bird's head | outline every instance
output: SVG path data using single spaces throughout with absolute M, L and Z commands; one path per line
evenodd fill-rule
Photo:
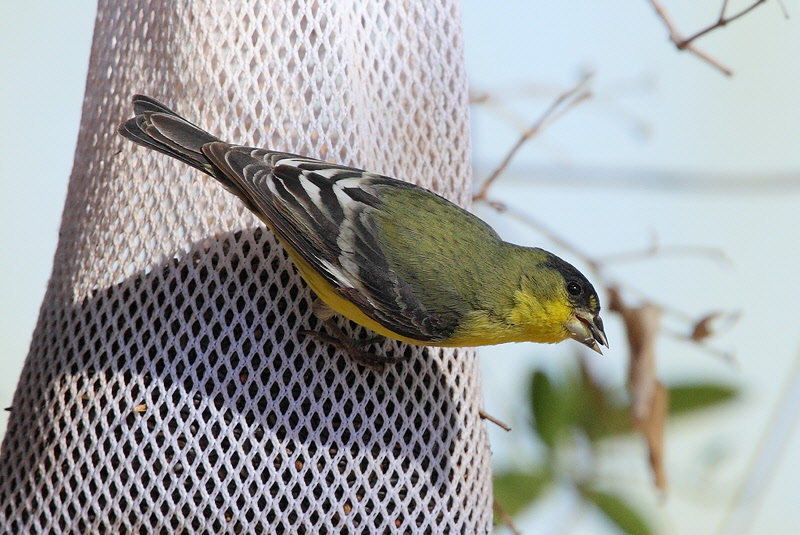
M 515 308 L 520 320 L 528 323 L 533 334 L 531 341 L 548 342 L 559 342 L 568 338 L 574 339 L 601 354 L 600 345 L 609 347 L 600 315 L 600 304 L 598 295 L 594 288 L 584 275 L 573 266 L 551 253 L 537 249 L 540 260 L 533 269 L 526 271 L 523 283 L 516 297 L 517 304 Z

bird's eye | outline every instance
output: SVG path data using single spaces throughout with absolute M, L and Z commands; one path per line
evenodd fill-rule
M 579 296 L 583 292 L 583 288 L 579 283 L 575 282 L 569 282 L 566 287 L 569 294 L 575 297 Z

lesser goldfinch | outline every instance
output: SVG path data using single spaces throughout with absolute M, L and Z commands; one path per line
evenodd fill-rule
M 135 116 L 120 126 L 119 133 L 134 142 L 169 155 L 212 176 L 237 197 L 275 233 L 307 284 L 326 305 L 314 310 L 325 320 L 335 312 L 383 336 L 417 345 L 460 347 L 527 341 L 553 344 L 571 337 L 599 353 L 599 345 L 608 345 L 601 318 L 599 298 L 591 283 L 575 267 L 545 250 L 519 246 L 503 241 L 489 225 L 470 213 L 427 189 L 396 179 L 295 154 L 228 144 L 199 128 L 154 99 L 137 94 L 132 98 Z

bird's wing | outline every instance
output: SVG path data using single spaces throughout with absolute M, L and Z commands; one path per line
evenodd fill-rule
M 225 177 L 217 177 L 232 182 L 235 187 L 229 189 L 235 193 L 341 295 L 357 306 L 365 314 L 396 334 L 423 342 L 438 342 L 449 338 L 458 326 L 462 316 L 458 311 L 428 306 L 421 301 L 411 285 L 400 277 L 390 264 L 379 236 L 374 215 L 381 207 L 380 189 L 388 187 L 418 188 L 411 184 L 349 167 L 340 166 L 301 156 L 217 142 L 204 145 L 203 152 Z

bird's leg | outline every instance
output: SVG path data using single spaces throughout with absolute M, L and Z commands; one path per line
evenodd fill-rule
M 335 321 L 334 312 L 318 299 L 314 302 L 313 309 L 314 315 L 324 323 L 329 334 L 311 330 L 302 330 L 301 333 L 331 344 L 352 357 L 356 362 L 377 372 L 383 372 L 385 364 L 390 363 L 394 364 L 406 360 L 407 356 L 395 357 L 384 354 L 377 354 L 364 349 L 369 345 L 384 337 L 377 335 L 365 339 L 355 340 L 345 334 Z
M 334 332 L 339 336 L 349 341 L 355 345 L 365 346 L 378 341 L 383 337 L 377 334 L 367 338 L 355 341 L 349 338 L 338 326 L 334 319 L 336 315 L 335 311 L 320 299 L 318 298 L 313 301 L 312 307 L 312 311 L 316 317 L 327 325 L 330 330 Z
M 329 334 L 317 331 L 305 330 L 299 332 L 330 344 L 351 357 L 358 363 L 371 369 L 376 372 L 382 372 L 384 369 L 384 363 L 393 359 L 380 356 L 369 352 L 365 348 L 374 338 L 367 340 L 354 340 L 346 335 L 339 327 L 334 319 L 323 320 Z

